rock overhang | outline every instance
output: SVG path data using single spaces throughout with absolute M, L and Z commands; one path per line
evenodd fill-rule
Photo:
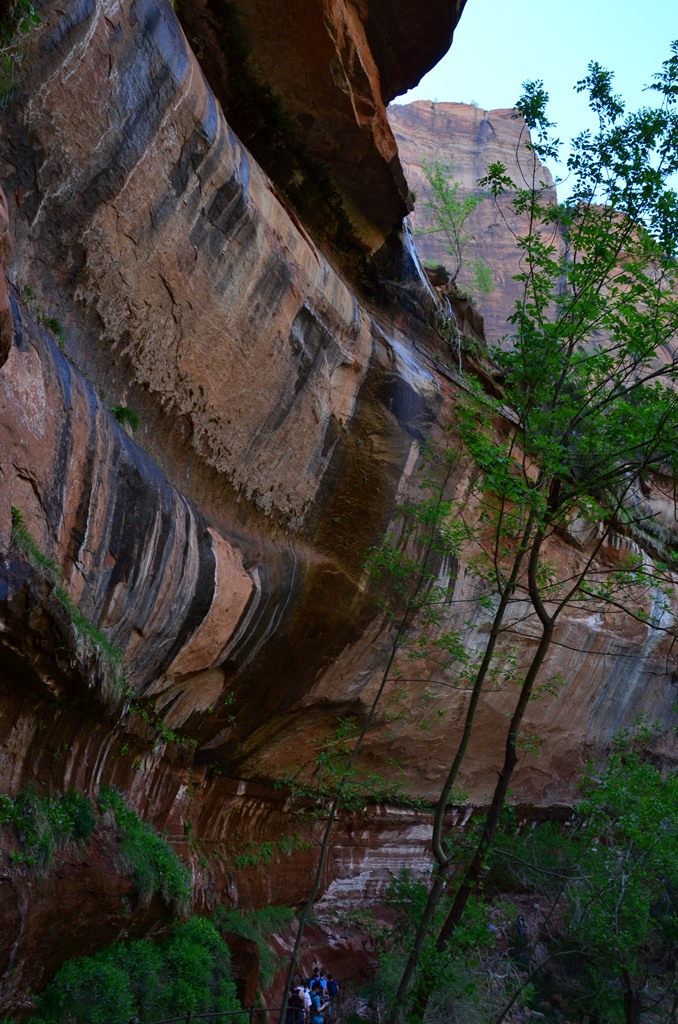
M 385 110 L 390 99 L 414 85 L 447 51 L 465 2 L 422 4 L 408 0 L 389 5 L 375 0 L 295 0 L 274 10 L 263 0 L 186 0 L 178 5 L 179 16 L 229 120 L 280 190 L 321 242 L 325 241 L 345 264 L 358 253 L 368 257 L 387 245 L 397 248 L 402 218 L 411 210 L 411 200 Z

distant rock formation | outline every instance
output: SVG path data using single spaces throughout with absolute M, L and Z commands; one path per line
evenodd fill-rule
M 533 165 L 523 147 L 527 130 L 524 120 L 512 109 L 485 111 L 473 105 L 447 102 L 418 101 L 408 104 L 391 104 L 388 113 L 409 187 L 417 195 L 414 210 L 410 217 L 418 253 L 424 262 L 445 265 L 450 263 L 440 234 L 417 234 L 432 226 L 431 215 L 425 205 L 429 187 L 421 165 L 438 162 L 451 168 L 451 179 L 461 183 L 460 195 L 481 193 L 477 181 L 486 175 L 489 164 L 499 161 L 505 164 L 508 174 L 519 184 L 523 175 L 533 175 L 553 188 L 553 201 L 557 198 L 549 169 L 539 164 Z M 513 312 L 521 287 L 512 277 L 520 271 L 519 256 L 512 230 L 519 234 L 527 229 L 510 209 L 510 196 L 499 199 L 500 209 L 489 199 L 480 203 L 469 217 L 466 227 L 475 240 L 468 245 L 468 261 L 458 280 L 461 288 L 467 281 L 472 260 L 480 258 L 491 268 L 495 286 L 490 293 L 480 296 L 476 304 L 484 320 L 486 337 L 495 342 L 511 331 L 506 318 Z

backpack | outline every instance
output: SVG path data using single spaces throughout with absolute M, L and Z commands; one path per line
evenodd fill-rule
M 328 990 L 328 995 L 332 998 L 336 998 L 338 991 L 338 983 L 334 978 L 328 982 L 327 988 Z

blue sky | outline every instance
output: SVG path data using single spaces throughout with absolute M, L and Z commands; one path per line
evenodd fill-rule
M 588 62 L 594 60 L 615 73 L 615 87 L 632 109 L 651 101 L 652 94 L 643 94 L 643 87 L 669 56 L 669 43 L 678 37 L 678 0 L 567 0 L 566 4 L 538 3 L 534 0 L 468 0 L 450 51 L 417 87 L 398 99 L 397 103 L 423 99 L 442 101 L 474 102 L 486 109 L 513 106 L 526 79 L 542 79 L 550 97 L 549 118 L 557 123 L 559 138 L 568 139 L 587 125 L 587 111 L 585 99 L 572 91 L 576 81 L 584 76 Z

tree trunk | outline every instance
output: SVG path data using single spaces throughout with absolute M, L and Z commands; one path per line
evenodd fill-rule
M 434 547 L 435 531 L 435 525 L 430 530 L 421 564 L 412 590 L 409 595 L 390 650 L 375 697 L 344 768 L 330 807 L 330 811 L 323 833 L 318 862 L 311 891 L 299 917 L 296 938 L 286 977 L 282 1004 L 278 1024 L 285 1024 L 291 985 L 297 969 L 305 929 L 321 884 L 330 848 L 330 840 L 334 822 L 341 809 L 345 790 L 365 737 L 371 727 L 391 673 L 393 664 L 403 638 L 411 622 L 412 615 L 416 612 L 418 598 L 427 578 L 428 564 Z M 451 471 L 449 467 L 438 493 L 437 501 L 440 508 Z
M 640 1024 L 641 1019 L 642 1007 L 641 991 L 635 986 L 631 974 L 626 970 L 622 970 L 623 983 L 624 987 L 624 1002 L 625 1024 Z
M 476 891 L 485 866 L 485 859 L 492 845 L 504 806 L 509 785 L 517 760 L 517 743 L 521 726 L 534 685 L 551 644 L 554 628 L 552 624 L 543 628 L 539 644 L 528 669 L 507 732 L 504 761 L 498 779 L 482 833 L 470 862 L 463 874 L 451 909 L 436 940 L 436 950 L 442 954 L 461 920 L 469 900 Z M 436 973 L 429 971 L 422 974 L 416 987 L 411 1020 L 422 1023 L 436 980 Z
M 522 555 L 517 558 L 511 578 L 502 595 L 500 603 L 494 617 L 484 656 L 475 679 L 472 693 L 466 714 L 463 732 L 439 799 L 434 821 L 432 842 L 433 852 L 437 862 L 435 875 L 430 889 L 424 914 L 419 924 L 396 994 L 387 1024 L 399 1024 L 403 1021 L 408 997 L 424 943 L 430 932 L 435 912 L 445 887 L 449 870 L 450 860 L 443 848 L 442 830 L 448 802 L 472 734 L 476 711 L 508 606 L 514 590 L 522 559 Z
M 408 957 L 388 1019 L 387 1024 L 401 1024 L 404 1018 L 408 999 L 423 946 L 432 926 L 435 910 L 443 893 L 450 865 L 450 859 L 443 846 L 443 833 L 444 817 L 452 790 L 465 757 L 472 734 L 478 705 L 510 602 L 513 596 L 534 527 L 534 514 L 528 517 L 514 561 L 510 576 L 501 594 L 500 601 L 494 616 L 481 663 L 476 674 L 460 740 L 439 798 L 434 819 L 432 842 L 432 850 L 437 863 L 437 871 L 427 900 L 427 904 Z

